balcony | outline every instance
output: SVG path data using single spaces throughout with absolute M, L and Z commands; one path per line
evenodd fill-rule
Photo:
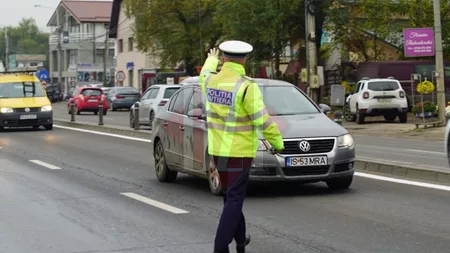
M 90 42 L 94 42 L 104 43 L 104 36 L 98 35 L 94 36 L 94 33 L 69 33 L 67 36 L 61 35 L 61 43 L 71 43 Z M 54 34 L 51 34 L 49 38 L 49 45 L 53 45 L 58 43 L 58 35 Z M 112 39 L 108 39 L 108 43 L 109 42 L 113 43 L 116 40 Z

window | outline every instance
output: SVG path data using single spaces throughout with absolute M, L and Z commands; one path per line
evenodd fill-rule
M 260 88 L 264 102 L 270 115 L 275 116 L 290 115 L 294 115 L 311 114 L 320 113 L 319 109 L 311 103 L 309 99 L 294 86 L 264 86 Z
M 82 95 L 85 96 L 101 96 L 103 94 L 101 90 L 99 89 L 85 89 L 82 91 Z
M 144 94 L 141 99 L 144 100 L 148 99 L 148 98 L 151 93 L 153 89 L 148 89 Z
M 44 97 L 45 95 L 43 88 L 40 82 L 14 82 L 10 83 L 4 83 L 0 84 L 0 98 L 6 99 L 9 98 L 13 98 L 36 97 Z
M 188 102 L 189 102 L 190 96 L 192 92 L 192 88 L 189 87 L 184 89 L 179 92 L 177 97 L 175 99 L 173 107 L 171 111 L 175 113 L 182 114 L 183 114 Z
M 157 96 L 160 88 L 153 88 L 151 94 L 149 95 L 149 99 L 155 99 Z
M 374 82 L 369 82 L 368 85 L 368 89 L 374 91 L 393 91 L 399 89 L 399 86 L 397 82 L 393 81 L 378 81 Z
M 129 38 L 128 39 L 128 50 L 129 52 L 133 51 L 133 38 L 131 37 Z
M 171 88 L 166 88 L 164 94 L 163 98 L 166 99 L 168 99 L 172 97 L 175 92 L 179 90 L 179 87 L 175 87 Z
M 122 53 L 123 51 L 123 41 L 121 38 L 118 42 L 118 49 L 119 53 Z
M 205 98 L 202 94 L 201 90 L 197 89 L 195 89 L 195 91 L 190 101 L 188 108 L 186 112 L 188 112 L 194 109 L 199 108 L 203 109 L 204 112 L 205 110 Z
M 176 99 L 178 95 L 179 94 L 175 94 L 171 99 L 169 104 L 168 111 L 173 111 L 173 109 Z

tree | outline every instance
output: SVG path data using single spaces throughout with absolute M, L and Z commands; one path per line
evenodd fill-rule
M 136 40 L 138 49 L 145 53 L 156 55 L 160 58 L 162 67 L 173 67 L 183 61 L 187 74 L 191 75 L 195 73 L 195 67 L 201 64 L 210 48 L 216 45 L 222 34 L 222 29 L 220 25 L 213 22 L 213 17 L 216 7 L 216 1 L 212 0 L 200 0 L 196 1 L 186 0 L 176 0 L 172 1 L 158 0 L 125 0 L 128 17 L 134 18 L 136 25 L 134 32 L 134 39 Z
M 387 59 L 387 55 L 384 54 L 383 49 L 380 45 L 380 41 L 386 41 L 394 34 L 400 32 L 399 20 L 395 17 L 402 5 L 394 1 L 362 0 L 352 2 L 340 0 L 333 0 L 331 6 L 327 12 L 327 29 L 332 34 L 329 49 L 334 50 L 338 49 L 356 54 L 361 61 L 374 61 Z
M 400 0 L 400 4 L 404 7 L 400 9 L 400 14 L 408 17 L 408 21 L 405 27 L 413 28 L 430 27 L 434 27 L 434 14 L 433 1 L 427 0 Z M 444 56 L 450 56 L 450 0 L 440 0 L 441 14 L 442 34 L 443 42 Z
M 49 34 L 41 32 L 36 24 L 35 20 L 32 18 L 23 18 L 17 26 L 3 27 L 0 33 L 0 51 L 1 59 L 5 62 L 4 55 L 5 57 L 5 52 L 4 35 L 5 29 L 7 29 L 9 38 L 9 55 L 20 54 L 44 54 L 48 57 L 49 50 L 48 45 Z M 45 65 L 48 65 L 48 60 Z

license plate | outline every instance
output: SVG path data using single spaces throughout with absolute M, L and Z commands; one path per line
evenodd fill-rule
M 27 115 L 20 115 L 20 119 L 22 120 L 31 119 L 37 119 L 37 115 L 35 114 L 31 114 Z
M 95 99 L 92 99 L 88 100 L 88 102 L 97 102 L 99 101 Z
M 391 102 L 391 99 L 388 99 L 378 98 L 378 102 Z
M 328 160 L 327 156 L 314 156 L 310 157 L 288 157 L 286 162 L 288 167 L 294 167 L 313 166 L 317 166 L 328 165 Z

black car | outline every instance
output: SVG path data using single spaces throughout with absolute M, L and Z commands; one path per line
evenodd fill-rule
M 56 102 L 63 101 L 63 94 L 61 91 L 61 86 L 58 84 L 49 84 L 46 86 L 46 90 L 47 96 L 51 102 Z

